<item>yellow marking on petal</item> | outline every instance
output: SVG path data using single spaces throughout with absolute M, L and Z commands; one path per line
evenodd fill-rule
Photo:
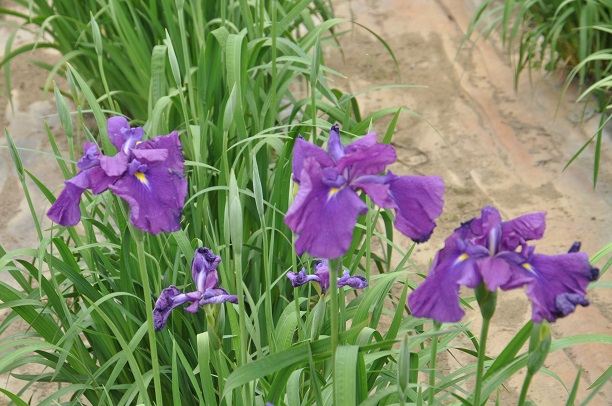
M 328 195 L 328 199 L 329 199 L 335 195 L 340 189 L 338 188 L 331 188 L 329 193 Z
M 139 172 L 135 172 L 134 175 L 140 182 L 148 186 L 148 181 L 145 176 L 144 173 Z
M 459 264 L 465 260 L 469 258 L 469 255 L 465 253 L 463 253 L 455 260 L 452 266 L 454 267 L 455 266 Z
M 535 273 L 535 272 L 532 266 L 528 263 L 525 263 L 521 265 L 523 266 L 523 267 L 529 271 L 533 273 Z
M 135 143 L 135 147 L 136 146 L 142 143 L 144 141 L 138 141 Z

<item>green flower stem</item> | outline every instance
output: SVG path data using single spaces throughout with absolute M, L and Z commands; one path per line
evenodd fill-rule
M 222 363 L 224 362 L 224 355 L 221 349 L 213 349 L 212 354 L 213 356 L 211 360 L 213 363 L 213 367 L 215 370 L 218 380 L 217 380 L 219 387 L 219 394 L 223 393 L 227 375 L 225 372 L 225 369 Z
M 533 377 L 533 373 L 527 372 L 525 379 L 523 383 L 518 403 L 518 406 L 520 406 L 524 405 L 529 386 Z
M 428 396 L 428 405 L 433 405 L 435 396 L 436 372 L 437 351 L 438 341 L 438 337 L 437 335 L 432 338 L 430 350 L 431 350 L 430 361 L 429 381 Z M 435 333 L 439 331 L 441 324 L 435 321 L 433 331 Z
M 524 380 L 518 404 L 523 405 L 525 401 L 529 386 L 533 377 L 542 366 L 550 350 L 551 343 L 550 324 L 546 319 L 541 322 L 533 324 L 529 348 L 529 354 L 527 362 L 527 373 Z
M 262 257 L 266 288 L 264 305 L 265 309 L 266 325 L 271 327 L 267 329 L 267 336 L 270 354 L 276 353 L 276 343 L 274 337 L 274 325 L 272 307 L 272 279 L 271 270 L 269 267 L 268 255 L 264 254 Z M 265 228 L 262 230 L 263 242 L 263 252 L 266 253 L 270 252 L 268 243 L 267 232 Z M 265 224 L 265 218 L 261 214 L 260 219 L 261 224 Z
M 343 262 L 340 258 L 329 261 L 329 278 L 330 284 L 329 288 L 330 296 L 330 305 L 331 313 L 330 317 L 331 325 L 331 358 L 333 390 L 334 396 L 336 392 L 335 366 L 336 352 L 338 345 L 339 323 L 338 322 L 338 293 L 337 280 L 338 270 Z
M 150 345 L 152 367 L 156 402 L 157 405 L 163 405 L 161 381 L 160 380 L 160 370 L 156 342 L 156 334 L 154 329 L 152 297 L 150 283 L 146 267 L 146 262 L 144 244 L 144 236 L 140 231 L 130 228 L 135 238 L 137 249 L 137 255 L 139 267 L 144 293 L 144 297 L 147 320 L 148 333 Z
M 496 305 L 497 292 L 489 290 L 483 281 L 475 290 L 475 294 L 483 320 L 481 332 L 480 343 L 478 350 L 478 356 L 476 380 L 476 385 L 474 393 L 474 406 L 480 406 L 481 399 L 481 393 L 483 377 L 486 346 L 486 342 L 490 323 L 490 321 L 495 311 Z
M 480 401 L 483 377 L 485 355 L 486 347 L 486 343 L 489 327 L 490 322 L 490 318 L 483 318 L 483 322 L 481 331 L 480 344 L 478 350 L 478 361 L 477 366 L 476 385 L 474 395 L 474 406 L 480 406 Z

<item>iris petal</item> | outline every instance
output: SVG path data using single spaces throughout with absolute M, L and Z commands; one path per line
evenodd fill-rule
M 207 247 L 200 247 L 195 252 L 191 267 L 192 277 L 198 290 L 203 292 L 216 286 L 217 286 L 219 280 L 218 275 L 217 268 L 222 259 L 220 256 L 216 255 Z
M 136 143 L 143 139 L 144 133 L 143 129 L 140 127 L 131 128 L 128 122 L 124 117 L 119 116 L 115 116 L 107 119 L 107 128 L 108 136 L 111 142 L 117 149 L 127 154 L 128 150 L 136 145 Z
M 113 193 L 122 198 L 130 205 L 130 220 L 137 228 L 152 234 L 158 234 L 162 232 L 172 232 L 180 229 L 180 221 L 187 190 L 187 184 L 182 175 L 171 173 L 162 165 L 149 166 L 146 175 L 146 183 L 141 182 L 136 176 L 125 175 L 117 179 L 109 188 Z
M 296 241 L 296 250 L 299 256 L 308 251 L 313 257 L 328 258 L 337 258 L 343 255 L 348 249 L 352 241 L 353 231 L 358 215 L 367 213 L 367 207 L 350 187 L 344 187 L 330 197 L 330 188 L 323 183 L 322 167 L 314 158 L 306 158 L 301 176 L 301 184 L 293 204 L 289 209 L 285 217 L 285 222 L 298 237 Z
M 302 269 L 299 273 L 287 272 L 287 277 L 291 282 L 293 287 L 298 287 L 303 285 L 311 281 L 314 281 L 320 284 L 322 283 L 319 277 L 315 275 L 310 275 L 306 274 L 305 269 Z
M 502 223 L 502 250 L 513 251 L 527 241 L 534 240 L 538 240 L 542 238 L 546 227 L 545 218 L 547 213 L 543 212 L 539 212 L 535 213 L 532 213 L 518 217 L 515 219 Z
M 338 170 L 341 174 L 344 170 L 348 170 L 349 176 L 349 183 L 363 176 L 379 174 L 385 170 L 387 166 L 395 162 L 396 158 L 395 150 L 393 146 L 386 144 L 375 144 L 375 145 L 355 151 L 342 157 L 337 164 Z
M 394 225 L 402 233 L 417 242 L 423 242 L 428 240 L 432 233 L 436 225 L 434 220 L 442 214 L 443 202 L 444 185 L 441 177 L 425 176 L 401 176 L 390 182 L 390 193 L 396 205 L 396 219 Z
M 532 320 L 538 323 L 545 319 L 551 322 L 572 312 L 577 305 L 586 306 L 588 302 L 585 297 L 587 284 L 598 277 L 598 270 L 590 266 L 587 255 L 579 252 L 579 244 L 574 244 L 567 254 L 552 256 L 533 254 L 535 247 L 526 245 L 526 241 L 541 238 L 545 227 L 545 213 L 535 213 L 502 223 L 497 208 L 485 207 L 481 216 L 464 223 L 446 240 L 444 248 L 438 252 L 426 280 L 409 296 L 408 302 L 414 316 L 431 318 L 440 322 L 459 321 L 463 313 L 458 304 L 459 285 L 475 288 L 483 281 L 490 291 L 515 289 L 526 286 L 526 292 L 532 303 Z
M 331 157 L 336 164 L 345 154 L 344 147 L 341 142 L 340 137 L 339 130 L 339 126 L 336 124 L 331 127 L 330 131 L 330 135 L 328 141 L 328 152 Z
M 579 252 L 571 253 L 553 256 L 535 254 L 529 262 L 537 276 L 532 277 L 531 283 L 527 284 L 526 292 L 533 304 L 532 319 L 536 322 L 540 322 L 543 318 L 553 323 L 558 317 L 563 317 L 572 312 L 578 304 L 584 306 L 589 305 L 585 298 L 586 288 L 592 280 L 593 274 L 586 254 Z
M 221 262 L 221 258 L 213 253 L 209 248 L 201 247 L 196 250 L 192 264 L 192 275 L 197 288 L 196 292 L 182 293 L 173 285 L 163 290 L 157 301 L 153 314 L 156 331 L 160 331 L 165 325 L 170 312 L 176 307 L 183 303 L 192 302 L 184 310 L 191 313 L 197 313 L 200 306 L 215 304 L 226 302 L 238 303 L 238 297 L 235 295 L 231 295 L 224 289 L 218 286 L 218 281 L 217 266 Z
M 164 289 L 156 302 L 153 312 L 154 325 L 155 331 L 159 332 L 164 327 L 171 312 L 175 308 L 187 302 L 193 301 L 193 297 L 190 295 L 182 294 L 175 286 L 171 286 Z
M 293 151 L 292 167 L 293 177 L 294 181 L 299 184 L 305 159 L 308 158 L 313 158 L 323 167 L 333 166 L 333 161 L 327 152 L 318 146 L 310 143 L 302 138 L 297 138 Z
M 339 288 L 344 286 L 348 286 L 354 289 L 362 289 L 368 286 L 367 280 L 363 276 L 357 275 L 351 276 L 348 270 L 344 270 L 342 277 L 338 279 L 337 285 Z
M 63 226 L 72 226 L 77 225 L 81 218 L 81 214 L 79 206 L 81 197 L 85 189 L 79 187 L 69 182 L 65 182 L 65 187 L 48 211 L 47 216 L 54 222 Z

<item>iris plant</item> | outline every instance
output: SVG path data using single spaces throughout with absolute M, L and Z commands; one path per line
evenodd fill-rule
M 310 282 L 316 282 L 319 286 L 320 294 L 325 295 L 330 286 L 329 267 L 327 260 L 316 261 L 315 266 L 315 275 L 307 275 L 305 269 L 303 269 L 298 273 L 290 272 L 286 273 L 288 278 L 294 287 L 298 287 Z M 337 279 L 337 287 L 349 286 L 354 289 L 362 289 L 369 285 L 368 284 L 365 278 L 357 275 L 351 276 L 348 270 L 345 270 L 340 278 Z
M 173 309 L 185 303 L 192 303 L 183 310 L 196 314 L 200 306 L 212 304 L 217 304 L 225 302 L 238 303 L 238 297 L 235 295 L 231 295 L 224 289 L 219 286 L 219 280 L 217 266 L 221 261 L 221 257 L 214 254 L 209 248 L 201 247 L 196 250 L 191 266 L 192 276 L 196 286 L 196 291 L 187 293 L 181 293 L 175 286 L 171 286 L 163 290 L 156 303 L 153 312 L 155 331 L 161 331 L 165 325 L 168 317 Z
M 591 267 L 587 255 L 579 251 L 580 243 L 575 243 L 566 254 L 549 256 L 534 253 L 535 247 L 528 245 L 527 241 L 541 239 L 545 229 L 545 212 L 524 215 L 510 221 L 503 222 L 497 209 L 487 206 L 479 217 L 462 224 L 445 242 L 444 248 L 438 252 L 426 280 L 409 296 L 408 303 L 414 317 L 426 317 L 441 322 L 455 322 L 460 320 L 464 313 L 459 304 L 459 285 L 475 288 L 482 284 L 490 292 L 495 292 L 497 288 L 504 290 L 526 287 L 526 293 L 532 303 L 532 320 L 537 323 L 545 319 L 552 322 L 573 312 L 577 305 L 586 306 L 590 303 L 585 297 L 587 284 L 599 277 L 599 270 Z
M 115 156 L 102 155 L 95 143 L 89 142 L 84 145 L 84 155 L 77 164 L 80 170 L 78 174 L 65 182 L 65 187 L 47 214 L 50 219 L 63 226 L 74 226 L 80 221 L 81 215 L 79 204 L 81 196 L 86 189 L 90 189 L 94 194 L 99 194 L 108 189 L 118 196 L 126 200 L 130 207 L 130 220 L 137 228 L 152 234 L 176 231 L 180 228 L 180 221 L 187 190 L 187 182 L 183 174 L 184 164 L 181 144 L 176 131 L 164 136 L 158 136 L 143 142 L 144 130 L 140 127 L 131 128 L 127 120 L 122 117 L 113 117 L 108 120 L 107 128 L 110 141 L 119 150 Z
M 395 227 L 416 242 L 423 242 L 428 240 L 436 224 L 434 220 L 442 213 L 444 187 L 441 177 L 419 176 L 398 176 L 389 171 L 381 175 L 396 159 L 396 154 L 393 146 L 376 142 L 376 133 L 371 133 L 346 146 L 341 145 L 338 125 L 331 126 L 327 151 L 301 138 L 297 138 L 293 153 L 293 179 L 300 186 L 297 194 L 285 217 L 285 222 L 297 236 L 296 250 L 299 255 L 307 252 L 316 257 L 332 259 L 342 256 L 350 247 L 353 232 L 358 216 L 367 212 L 368 208 L 357 193 L 361 189 L 380 207 L 392 209 L 396 211 Z

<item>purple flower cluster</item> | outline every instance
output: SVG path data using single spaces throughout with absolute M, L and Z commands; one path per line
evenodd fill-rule
M 65 182 L 65 187 L 47 214 L 50 219 L 63 226 L 74 226 L 80 221 L 81 215 L 79 207 L 81 195 L 87 188 L 95 194 L 99 194 L 108 189 L 118 196 L 126 200 L 130 207 L 130 220 L 137 228 L 152 234 L 176 231 L 180 229 L 180 221 L 187 190 L 187 182 L 183 174 L 184 164 L 181 144 L 176 131 L 166 136 L 158 136 L 146 141 L 142 141 L 144 134 L 142 127 L 131 128 L 127 120 L 122 117 L 113 117 L 108 120 L 107 128 L 110 141 L 118 149 L 118 153 L 112 157 L 101 154 L 95 143 L 89 142 L 84 145 L 84 155 L 77 164 L 80 170 L 78 174 Z
M 445 242 L 444 248 L 437 253 L 426 280 L 411 293 L 407 301 L 414 317 L 426 317 L 441 322 L 455 322 L 460 320 L 464 313 L 459 304 L 459 292 L 460 284 L 474 289 L 482 283 L 491 293 L 498 288 L 505 290 L 526 287 L 526 292 L 532 303 L 532 320 L 539 323 L 544 319 L 552 322 L 573 312 L 577 305 L 586 306 L 590 303 L 585 297 L 587 285 L 598 278 L 599 270 L 591 266 L 585 253 L 579 252 L 580 244 L 576 242 L 566 254 L 550 256 L 533 253 L 536 247 L 528 245 L 527 241 L 541 239 L 545 229 L 545 212 L 524 215 L 510 221 L 502 222 L 498 209 L 487 207 L 482 210 L 482 216 L 462 224 Z
M 441 177 L 420 176 L 398 176 L 389 171 L 380 176 L 396 159 L 395 149 L 390 145 L 378 143 L 374 132 L 344 147 L 341 143 L 338 125 L 331 127 L 327 151 L 301 138 L 297 138 L 293 153 L 293 179 L 300 187 L 293 203 L 285 217 L 285 222 L 293 232 L 297 234 L 296 250 L 299 255 L 307 252 L 314 257 L 333 259 L 342 256 L 349 248 L 358 216 L 366 213 L 368 208 L 358 194 L 358 190 L 365 192 L 379 207 L 392 209 L 396 211 L 395 227 L 416 242 L 423 242 L 428 240 L 436 224 L 434 220 L 442 213 L 444 186 Z
M 307 275 L 305 269 L 303 269 L 297 274 L 291 271 L 286 274 L 294 287 L 298 287 L 310 282 L 315 282 L 319 285 L 321 294 L 325 295 L 330 285 L 329 268 L 327 260 L 324 260 L 315 262 L 315 275 Z M 369 285 L 364 277 L 356 275 L 352 277 L 347 269 L 340 278 L 337 279 L 337 286 L 339 287 L 348 286 L 354 289 L 362 289 Z
M 171 286 L 163 290 L 156 303 L 153 313 L 155 331 L 159 332 L 163 329 L 172 310 L 176 307 L 189 302 L 192 303 L 183 310 L 193 313 L 197 313 L 199 307 L 209 304 L 216 304 L 224 302 L 238 303 L 238 299 L 236 295 L 231 295 L 224 289 L 219 286 L 219 280 L 217 266 L 221 261 L 221 257 L 214 254 L 209 248 L 201 247 L 196 250 L 191 266 L 192 276 L 196 286 L 196 291 L 187 293 L 181 293 L 175 286 Z

